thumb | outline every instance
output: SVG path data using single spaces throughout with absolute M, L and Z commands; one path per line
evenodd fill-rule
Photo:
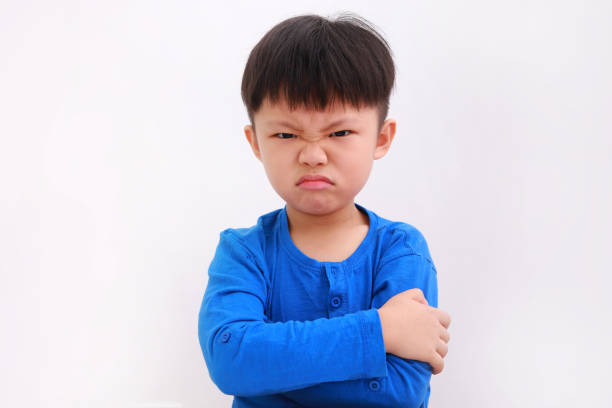
M 412 292 L 412 299 L 413 299 L 420 303 L 424 305 L 428 305 L 428 303 L 422 291 L 420 289 Z
M 422 304 L 428 306 L 428 304 L 427 300 L 423 297 L 424 298 L 415 298 L 415 299 L 417 302 Z

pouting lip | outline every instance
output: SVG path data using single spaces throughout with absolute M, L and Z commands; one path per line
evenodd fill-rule
M 313 174 L 311 175 L 306 175 L 300 178 L 296 184 L 297 186 L 305 181 L 324 181 L 330 184 L 333 184 L 330 179 L 324 176 L 320 175 Z

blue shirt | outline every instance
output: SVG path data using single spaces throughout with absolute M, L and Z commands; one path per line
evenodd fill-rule
M 432 367 L 426 362 L 404 359 L 385 352 L 378 309 L 392 296 L 409 289 L 421 288 L 430 306 L 437 307 L 437 273 L 423 235 L 414 227 L 406 223 L 390 221 L 355 203 L 357 209 L 367 214 L 369 219 L 369 231 L 355 252 L 342 262 L 320 262 L 305 255 L 294 244 L 289 233 L 286 207 L 265 214 L 250 228 L 228 228 L 220 233 L 220 239 L 208 272 L 209 276 L 199 315 L 198 337 L 210 377 L 223 393 L 235 396 L 232 407 L 299 407 L 303 406 L 390 407 L 428 407 Z

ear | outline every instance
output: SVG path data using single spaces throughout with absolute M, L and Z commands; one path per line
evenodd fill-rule
M 392 142 L 396 132 L 396 119 L 388 119 L 384 121 L 378 136 L 374 153 L 374 160 L 384 157 L 390 148 Z
M 254 128 L 251 125 L 247 125 L 244 127 L 244 131 L 246 138 L 250 145 L 252 149 L 255 156 L 261 161 L 261 153 L 258 144 L 257 139 Z

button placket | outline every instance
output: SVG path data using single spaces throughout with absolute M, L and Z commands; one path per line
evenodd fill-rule
M 342 307 L 345 302 L 343 298 L 343 293 L 345 288 L 343 288 L 341 276 L 339 276 L 340 269 L 338 265 L 330 264 L 324 264 L 324 266 L 330 285 L 328 301 L 328 314 L 330 317 L 340 315 L 343 308 Z

